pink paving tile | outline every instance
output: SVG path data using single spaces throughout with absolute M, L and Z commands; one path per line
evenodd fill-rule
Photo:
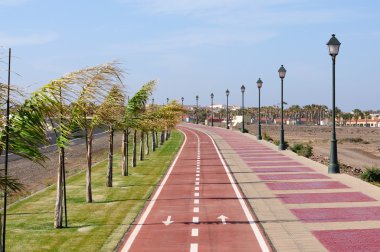
M 258 156 L 260 157 L 243 157 L 243 160 L 247 162 L 248 163 L 255 163 L 255 161 L 288 161 L 292 160 L 290 158 L 282 157 L 269 157 L 271 156 L 266 157 L 262 157 Z
M 310 172 L 308 171 L 313 172 L 314 170 L 308 167 L 278 167 L 274 168 L 254 168 L 252 169 L 253 171 L 258 173 L 273 172 Z
M 316 203 L 320 203 L 343 202 L 363 202 L 376 201 L 376 200 L 360 192 L 341 192 L 337 193 L 308 193 L 286 194 L 279 194 L 277 195 L 284 203 L 289 204 Z
M 332 189 L 349 188 L 349 187 L 339 182 L 333 181 L 312 181 L 308 182 L 270 182 L 265 184 L 272 190 L 303 190 L 322 189 Z
M 251 167 L 257 167 L 274 166 L 288 166 L 293 165 L 298 166 L 302 166 L 302 164 L 301 163 L 289 161 L 289 162 L 284 161 L 282 162 L 258 162 L 254 164 L 250 164 Z
M 298 209 L 291 209 L 294 215 L 303 222 L 340 222 L 361 221 L 380 220 L 380 207 L 351 207 L 347 208 L 320 208 Z
M 262 175 L 258 175 L 259 178 L 263 180 L 288 180 L 307 179 L 330 179 L 329 177 L 322 174 L 312 173 L 302 173 L 298 174 L 274 174 Z
M 323 245 L 324 245 L 327 250 L 337 252 L 376 252 L 380 251 L 380 229 L 352 229 L 350 230 L 332 230 L 314 231 L 312 232 Z

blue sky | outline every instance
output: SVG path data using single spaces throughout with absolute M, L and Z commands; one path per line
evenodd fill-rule
M 342 44 L 337 60 L 337 106 L 347 111 L 357 108 L 364 109 L 379 109 L 380 77 L 380 14 L 380 0 L 317 0 L 142 0 L 83 0 L 79 1 L 17 0 L 0 0 L 0 47 L 2 62 L 0 66 L 0 82 L 6 80 L 5 48 L 13 47 L 13 71 L 22 76 L 13 75 L 13 82 L 32 90 L 51 80 L 73 70 L 113 60 L 120 60 L 127 73 L 125 80 L 128 94 L 133 94 L 144 83 L 152 79 L 159 81 L 154 97 L 156 102 L 163 103 L 167 97 L 174 99 L 185 98 L 185 104 L 194 104 L 196 95 L 200 95 L 200 104 L 206 105 L 210 103 L 210 92 L 215 93 L 215 103 L 225 103 L 225 89 L 231 90 L 230 103 L 240 104 L 241 96 L 240 87 L 243 83 L 246 87 L 246 105 L 257 106 L 257 94 L 256 82 L 259 77 L 263 79 L 262 98 L 263 105 L 277 105 L 280 99 L 280 82 L 277 71 L 282 63 L 288 71 L 284 83 L 284 100 L 289 104 L 325 104 L 331 107 L 331 60 L 325 44 L 334 32 Z

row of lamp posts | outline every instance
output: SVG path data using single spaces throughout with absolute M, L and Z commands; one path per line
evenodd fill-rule
M 335 68 L 336 56 L 338 55 L 340 46 L 341 44 L 335 36 L 334 33 L 331 38 L 327 44 L 329 51 L 329 53 L 332 58 L 332 115 L 332 135 L 331 139 L 330 160 L 328 171 L 330 173 L 340 173 L 337 154 L 336 128 L 335 115 Z M 284 123 L 284 111 L 283 104 L 284 106 L 283 95 L 283 82 L 286 74 L 286 70 L 282 64 L 278 71 L 281 82 L 281 118 L 280 135 L 279 150 L 285 150 Z M 260 77 L 256 83 L 258 88 L 259 94 L 258 128 L 258 132 L 257 139 L 260 140 L 262 139 L 261 130 L 261 90 L 263 83 Z M 244 124 L 245 126 L 244 115 L 244 99 L 245 87 L 243 84 L 241 87 L 242 99 L 242 123 L 241 132 L 244 133 L 245 131 Z M 229 129 L 229 109 L 228 102 L 230 91 L 227 89 L 225 93 L 227 98 L 226 123 L 227 123 L 226 128 Z M 212 110 L 211 119 L 211 126 L 214 126 L 214 112 L 213 103 L 214 95 L 215 94 L 211 93 L 211 106 Z M 198 111 L 198 105 L 199 97 L 197 94 L 196 99 L 196 106 L 197 110 L 196 115 L 196 123 L 199 124 Z M 182 106 L 183 104 L 183 96 L 182 98 Z

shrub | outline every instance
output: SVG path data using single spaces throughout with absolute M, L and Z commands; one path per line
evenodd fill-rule
M 294 152 L 301 156 L 307 157 L 308 158 L 312 156 L 313 152 L 312 153 L 313 147 L 308 144 L 296 143 L 290 149 Z
M 367 168 L 366 171 L 363 172 L 363 174 L 361 174 L 361 179 L 368 182 L 380 182 L 380 168 L 378 167 L 373 167 L 371 168 Z
M 263 139 L 269 142 L 273 142 L 273 139 L 265 132 L 263 132 L 262 137 Z
M 362 138 L 358 137 L 353 137 L 355 138 L 344 138 L 338 141 L 341 143 L 347 142 L 352 143 L 362 143 L 366 144 L 366 140 L 365 142 Z
M 273 143 L 278 146 L 279 146 L 280 142 L 279 140 L 273 140 Z M 284 145 L 284 146 L 286 150 L 289 146 L 289 143 L 286 141 L 285 140 Z

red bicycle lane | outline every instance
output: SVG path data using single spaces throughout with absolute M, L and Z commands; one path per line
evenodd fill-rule
M 181 128 L 185 135 L 185 141 L 176 159 L 154 194 L 151 200 L 144 210 L 141 216 L 135 223 L 124 239 L 124 244 L 119 251 L 188 251 L 192 252 L 201 251 L 269 251 L 267 244 L 254 222 L 250 213 L 236 186 L 213 142 L 210 137 L 203 133 L 185 128 Z

